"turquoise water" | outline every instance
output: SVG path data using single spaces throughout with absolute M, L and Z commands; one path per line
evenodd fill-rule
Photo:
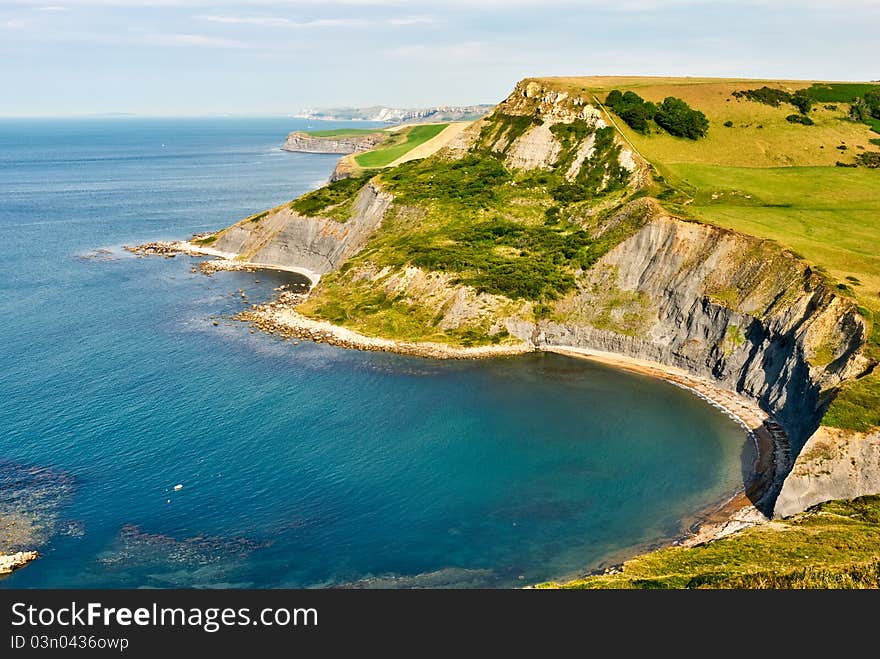
M 0 401 L 0 549 L 38 548 L 44 557 L 0 583 L 0 587 L 304 587 L 342 585 L 429 586 L 514 586 L 582 572 L 626 550 L 677 533 L 681 518 L 739 486 L 745 437 L 729 419 L 674 386 L 557 355 L 535 355 L 478 362 L 440 362 L 282 341 L 226 319 L 248 302 L 267 299 L 282 279 L 267 273 L 192 274 L 189 257 L 135 259 L 118 246 L 216 228 L 300 194 L 327 178 L 336 156 L 281 153 L 277 147 L 284 134 L 307 124 L 288 119 L 120 120 L 0 121 L 0 223 L 6 275 L 0 281 L 0 343 L 3 347 Z

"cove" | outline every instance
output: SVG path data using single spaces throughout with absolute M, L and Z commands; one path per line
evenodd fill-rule
M 443 362 L 276 339 L 227 318 L 251 303 L 267 299 L 288 275 L 260 272 L 192 273 L 192 259 L 134 259 L 119 245 L 211 229 L 302 192 L 329 172 L 335 158 L 280 153 L 276 142 L 295 122 L 278 120 L 3 122 L 0 126 L 0 225 L 7 242 L 8 277 L 2 282 L 0 339 L 8 349 L 0 389 L 0 517 L 31 519 L 27 532 L 8 541 L 39 550 L 43 557 L 3 581 L 0 587 L 122 587 L 519 586 L 581 573 L 679 533 L 682 520 L 739 488 L 749 444 L 738 425 L 687 392 L 653 379 L 558 355 L 540 354 L 480 361 Z

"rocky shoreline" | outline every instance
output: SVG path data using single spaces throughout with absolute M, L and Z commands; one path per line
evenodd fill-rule
M 194 235 L 192 241 L 156 241 L 133 246 L 124 245 L 122 248 L 140 258 L 147 256 L 161 256 L 165 258 L 174 258 L 178 253 L 196 257 L 213 256 L 218 258 L 201 262 L 198 266 L 198 270 L 207 275 L 212 275 L 219 271 L 241 271 L 254 272 L 264 270 L 274 270 L 299 274 L 305 277 L 310 281 L 312 286 L 318 281 L 320 275 L 304 268 L 295 268 L 269 264 L 254 263 L 249 261 L 237 260 L 237 255 L 207 247 L 196 245 L 194 241 L 214 234 L 208 234 Z M 196 272 L 196 268 L 192 268 L 191 272 Z
M 435 359 L 478 359 L 522 354 L 535 351 L 533 347 L 525 343 L 463 347 L 431 342 L 406 342 L 367 336 L 325 321 L 310 319 L 295 311 L 294 307 L 301 303 L 306 297 L 302 294 L 282 291 L 276 300 L 239 313 L 235 318 L 251 324 L 262 331 L 280 336 L 329 344 L 345 348 L 371 351 L 388 352 Z
M 239 313 L 235 319 L 250 323 L 259 330 L 284 337 L 330 344 L 349 349 L 389 352 L 438 359 L 475 359 L 522 354 L 539 350 L 598 361 L 620 368 L 659 378 L 690 391 L 735 420 L 755 445 L 756 457 L 752 471 L 743 487 L 721 503 L 716 503 L 698 512 L 686 521 L 687 531 L 673 541 L 673 545 L 692 546 L 705 543 L 754 525 L 768 522 L 773 502 L 791 465 L 790 449 L 787 437 L 781 427 L 754 402 L 703 379 L 694 377 L 679 369 L 609 353 L 557 346 L 533 346 L 528 344 L 458 347 L 435 343 L 411 343 L 366 336 L 328 322 L 309 319 L 293 309 L 305 299 L 305 294 L 282 292 L 276 300 Z
M 0 576 L 4 576 L 12 573 L 12 572 L 25 566 L 39 557 L 39 554 L 35 551 L 21 551 L 10 554 L 0 554 Z

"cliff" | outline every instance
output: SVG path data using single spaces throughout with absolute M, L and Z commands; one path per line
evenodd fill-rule
M 490 112 L 493 106 L 484 104 L 458 106 L 453 105 L 422 108 L 395 108 L 384 106 L 337 108 L 306 108 L 296 115 L 299 118 L 321 120 L 348 121 L 380 121 L 390 123 L 402 123 L 411 121 L 430 122 L 468 121 L 476 119 Z
M 775 517 L 785 517 L 804 510 L 823 502 L 840 499 L 851 499 L 880 492 L 880 432 L 865 433 L 820 427 L 809 439 L 798 456 L 777 500 L 774 512 Z
M 657 211 L 637 233 L 614 248 L 580 278 L 577 291 L 556 303 L 551 320 L 510 323 L 511 332 L 538 345 L 559 345 L 591 348 L 669 364 L 715 381 L 755 400 L 785 426 L 796 452 L 819 425 L 823 410 L 820 393 L 864 372 L 869 362 L 860 354 L 865 338 L 865 324 L 854 303 L 837 297 L 809 267 L 772 244 L 711 226 L 681 221 Z M 830 345 L 831 354 L 822 353 Z
M 371 150 L 387 139 L 388 134 L 380 131 L 358 135 L 320 136 L 314 136 L 304 132 L 297 131 L 289 134 L 281 149 L 293 152 L 318 153 L 347 154 Z
M 256 264 L 277 265 L 299 269 L 315 282 L 323 274 L 336 268 L 349 257 L 360 250 L 379 225 L 391 201 L 391 197 L 372 184 L 367 184 L 358 194 L 351 208 L 349 221 L 341 222 L 335 219 L 306 217 L 296 212 L 287 204 L 264 214 L 249 218 L 219 233 L 211 246 L 222 252 L 237 254 L 241 260 Z
M 473 123 L 436 155 L 381 173 L 368 182 L 348 178 L 305 196 L 308 217 L 286 205 L 219 233 L 214 246 L 253 262 L 305 268 L 325 276 L 299 311 L 371 336 L 406 331 L 406 339 L 441 341 L 467 346 L 522 341 L 537 348 L 570 346 L 612 352 L 680 368 L 751 398 L 784 425 L 796 454 L 807 444 L 780 497 L 779 514 L 787 514 L 832 496 L 848 496 L 880 490 L 876 469 L 852 466 L 878 460 L 876 433 L 864 441 L 847 439 L 824 461 L 827 474 L 805 481 L 805 474 L 816 474 L 811 447 L 829 435 L 819 427 L 828 402 L 840 384 L 865 374 L 873 363 L 863 352 L 868 328 L 862 312 L 802 259 L 772 242 L 679 217 L 655 199 L 675 195 L 590 95 L 537 80 L 525 80 L 489 116 Z

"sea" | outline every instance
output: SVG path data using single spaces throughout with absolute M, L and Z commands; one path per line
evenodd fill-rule
M 338 156 L 288 153 L 279 149 L 288 131 L 347 125 L 282 117 L 190 119 L 92 118 L 0 121 L 0 249 L 5 273 L 0 282 L 0 551 L 38 550 L 40 559 L 0 581 L 0 588 L 111 588 L 516 587 L 585 574 L 672 539 L 701 511 L 740 488 L 751 449 L 741 427 L 693 395 L 662 381 L 559 355 L 537 354 L 477 361 L 443 361 L 358 351 L 265 335 L 231 318 L 244 307 L 271 299 L 280 284 L 295 283 L 296 275 L 267 272 L 194 273 L 197 258 L 135 257 L 121 247 L 217 229 L 324 184 Z

